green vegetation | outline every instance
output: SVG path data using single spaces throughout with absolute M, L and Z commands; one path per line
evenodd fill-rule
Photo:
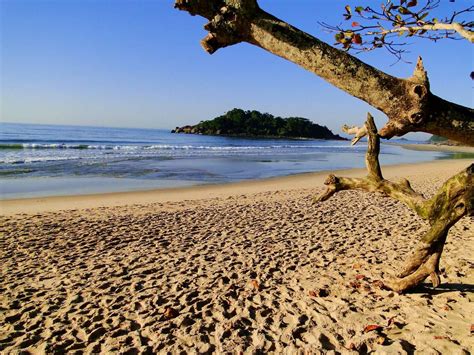
M 432 135 L 429 140 L 430 143 L 444 142 L 448 140 L 447 138 L 435 135 Z
M 286 118 L 276 117 L 268 113 L 262 113 L 258 111 L 245 111 L 241 109 L 234 109 L 224 114 L 211 120 L 202 121 L 198 124 L 194 126 L 177 127 L 172 133 L 190 133 L 210 135 L 223 135 L 234 136 L 257 137 L 305 138 L 322 139 L 334 139 L 341 140 L 345 139 L 337 135 L 333 134 L 327 127 L 316 124 L 305 118 L 297 117 L 290 117 Z

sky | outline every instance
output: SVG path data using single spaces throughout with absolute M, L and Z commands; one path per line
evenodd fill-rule
M 361 101 L 341 91 L 294 64 L 277 57 L 259 48 L 243 43 L 222 49 L 210 56 L 198 44 L 207 33 L 202 29 L 206 19 L 173 9 L 173 0 L 0 0 L 0 90 L 0 120 L 4 122 L 58 124 L 148 128 L 171 128 L 213 118 L 235 107 L 266 112 L 280 116 L 301 116 L 326 126 L 338 133 L 342 124 L 362 124 L 369 110 L 376 118 L 380 128 L 387 119 L 383 114 Z M 405 78 L 411 75 L 418 55 L 422 56 L 429 76 L 432 92 L 448 100 L 472 107 L 473 83 L 469 76 L 473 65 L 473 46 L 466 41 L 445 41 L 436 43 L 425 41 L 412 41 L 406 59 L 413 62 L 393 64 L 396 59 L 383 50 L 358 55 L 360 59 L 392 75 Z M 281 0 L 260 0 L 259 4 L 264 10 L 329 43 L 333 43 L 333 34 L 328 34 L 318 25 L 319 21 L 335 24 L 341 23 L 344 4 L 377 6 L 381 1 Z M 472 2 L 458 0 L 454 3 L 442 0 L 441 12 L 469 6 Z

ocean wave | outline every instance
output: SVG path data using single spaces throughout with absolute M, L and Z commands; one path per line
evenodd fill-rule
M 240 151 L 257 150 L 290 149 L 355 149 L 350 147 L 342 145 L 309 145 L 305 144 L 301 145 L 274 145 L 252 146 L 228 146 L 182 145 L 169 145 L 165 144 L 151 145 L 100 145 L 78 144 L 50 143 L 52 144 L 26 143 L 9 143 L 7 144 L 0 144 L 0 150 L 20 150 L 24 149 L 39 150 L 55 149 L 96 150 L 198 150 L 221 151 Z
M 77 160 L 81 159 L 81 157 L 75 156 L 73 157 L 70 156 L 66 157 L 27 157 L 23 158 L 13 157 L 0 158 L 0 163 L 7 164 L 23 164 L 41 162 L 61 161 L 70 160 Z

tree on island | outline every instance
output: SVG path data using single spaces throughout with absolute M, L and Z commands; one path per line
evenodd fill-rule
M 204 49 L 211 54 L 221 48 L 243 42 L 257 46 L 303 67 L 353 96 L 362 100 L 386 114 L 389 122 L 378 131 L 370 113 L 363 127 L 343 127 L 344 132 L 355 135 L 353 145 L 367 134 L 369 143 L 365 161 L 369 174 L 364 178 L 347 178 L 330 175 L 326 181 L 327 189 L 316 201 L 324 201 L 340 190 L 361 189 L 372 192 L 380 192 L 404 203 L 430 224 L 430 228 L 421 240 L 398 277 L 383 281 L 385 286 L 400 293 L 419 284 L 430 276 L 434 287 L 439 286 L 439 263 L 449 229 L 464 216 L 474 214 L 474 164 L 449 179 L 430 200 L 412 189 L 407 179 L 394 183 L 383 178 L 378 158 L 380 138 L 388 139 L 411 132 L 426 132 L 474 146 L 474 110 L 445 100 L 431 93 L 427 72 L 420 57 L 412 76 L 406 79 L 393 77 L 361 61 L 346 51 L 359 45 L 362 49 L 395 48 L 393 36 L 401 34 L 406 36 L 427 37 L 434 40 L 456 36 L 474 42 L 473 23 L 456 21 L 459 15 L 473 11 L 472 7 L 441 20 L 429 18 L 430 10 L 439 5 L 437 1 L 425 0 L 423 6 L 415 0 L 386 1 L 379 12 L 371 8 L 358 6 L 354 11 L 364 20 L 375 21 L 375 25 L 361 25 L 356 21 L 351 25 L 358 31 L 333 28 L 336 32 L 336 40 L 344 49 L 339 50 L 260 9 L 256 0 L 176 0 L 175 7 L 187 11 L 192 15 L 200 15 L 210 20 L 204 27 L 209 33 L 201 42 Z M 345 16 L 348 21 L 354 15 L 350 6 L 345 6 Z M 401 52 L 391 51 L 392 54 L 400 56 Z
M 249 111 L 235 108 L 211 120 L 202 121 L 196 125 L 192 126 L 176 127 L 171 133 L 186 133 L 210 135 L 221 135 L 251 137 L 284 138 L 302 138 L 323 139 L 344 140 L 346 139 L 334 134 L 325 126 L 321 126 L 312 122 L 306 118 L 298 117 L 287 117 L 289 118 L 276 117 L 268 113 L 262 113 L 255 110 Z

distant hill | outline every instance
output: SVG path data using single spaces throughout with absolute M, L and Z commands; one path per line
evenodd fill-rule
M 286 118 L 276 117 L 268 113 L 262 113 L 258 111 L 246 111 L 236 108 L 228 112 L 211 120 L 201 121 L 198 125 L 178 127 L 170 132 L 175 133 L 182 133 L 212 135 L 240 136 L 245 137 L 280 138 L 305 138 L 320 139 L 347 140 L 335 134 L 326 127 L 316 124 L 305 118 L 297 117 L 290 117 Z

